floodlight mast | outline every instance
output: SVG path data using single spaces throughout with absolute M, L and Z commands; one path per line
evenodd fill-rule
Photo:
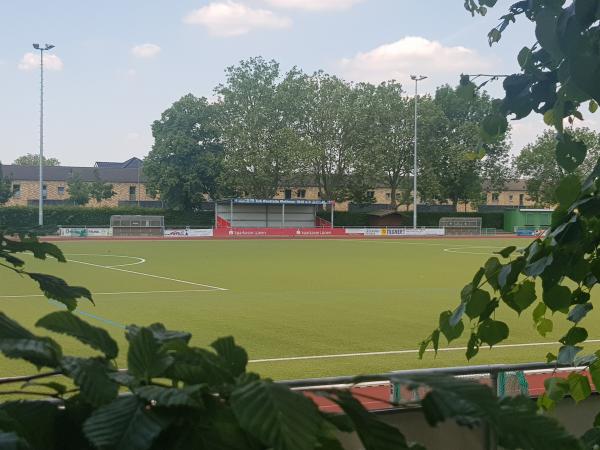
M 44 51 L 48 51 L 54 48 L 55 46 L 51 44 L 44 44 L 43 48 L 39 43 L 34 43 L 33 48 L 40 51 L 40 127 L 39 136 L 40 140 L 39 147 L 39 193 L 38 210 L 39 208 L 38 222 L 39 226 L 43 226 L 43 156 L 44 134 L 43 136 L 44 128 L 44 78 L 43 55 Z
M 416 229 L 417 227 L 417 206 L 418 202 L 417 185 L 418 160 L 417 158 L 418 134 L 417 136 L 418 126 L 418 82 L 424 80 L 428 78 L 427 76 L 419 75 L 411 75 L 411 79 L 415 82 L 415 96 L 414 100 L 415 104 L 414 141 L 414 162 L 413 185 L 413 228 Z

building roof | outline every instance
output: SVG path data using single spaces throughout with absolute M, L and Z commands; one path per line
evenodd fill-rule
M 139 168 L 143 166 L 143 161 L 137 157 L 133 157 L 128 160 L 124 162 L 101 162 L 99 161 L 95 163 L 94 167 L 99 168 L 113 169 L 124 168 Z
M 52 166 L 50 167 L 44 167 L 44 173 L 43 177 L 45 181 L 67 181 L 77 174 L 81 177 L 83 181 L 90 182 L 96 181 L 98 176 L 103 182 L 114 183 L 135 183 L 148 181 L 140 168 L 112 168 L 90 167 Z M 39 166 L 2 165 L 2 172 L 4 176 L 14 181 L 39 181 Z

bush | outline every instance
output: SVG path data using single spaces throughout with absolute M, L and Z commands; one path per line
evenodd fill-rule
M 155 215 L 164 216 L 166 226 L 179 226 L 212 227 L 214 223 L 214 213 L 210 211 L 190 212 L 163 209 L 130 207 L 124 208 L 100 208 L 65 206 L 49 206 L 44 209 L 44 223 L 48 226 L 99 226 L 104 227 L 109 226 L 111 215 Z M 29 207 L 0 207 L 0 227 L 11 228 L 34 227 L 38 222 L 38 209 Z

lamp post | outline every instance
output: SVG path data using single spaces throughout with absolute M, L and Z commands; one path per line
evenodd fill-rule
M 417 206 L 418 202 L 417 197 L 418 197 L 417 190 L 417 175 L 418 167 L 417 152 L 418 140 L 417 136 L 418 124 L 418 82 L 427 79 L 427 76 L 419 75 L 411 75 L 411 79 L 415 82 L 415 104 L 414 145 L 414 163 L 413 186 L 413 228 L 416 229 L 417 227 Z
M 43 59 L 44 51 L 48 51 L 54 48 L 55 46 L 51 44 L 45 44 L 42 47 L 40 44 L 34 43 L 33 48 L 40 51 L 40 121 L 39 166 L 39 200 L 38 204 L 39 208 L 39 215 L 38 220 L 39 226 L 43 226 L 43 147 L 44 139 L 43 141 L 44 111 L 44 82 Z

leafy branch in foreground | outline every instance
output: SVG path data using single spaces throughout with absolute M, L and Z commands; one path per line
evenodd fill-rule
M 581 170 L 589 152 L 586 143 L 567 125 L 583 119 L 582 109 L 586 103 L 590 114 L 596 113 L 600 99 L 600 3 L 596 0 L 538 0 L 515 2 L 488 36 L 490 45 L 498 42 L 511 23 L 523 17 L 535 24 L 535 44 L 521 50 L 517 57 L 522 72 L 504 77 L 505 96 L 495 113 L 482 121 L 481 134 L 484 141 L 497 139 L 508 128 L 507 115 L 519 120 L 534 112 L 543 115 L 546 124 L 554 126 L 556 131 L 555 150 L 556 163 L 565 176 L 561 179 L 553 196 L 558 204 L 553 214 L 551 227 L 544 236 L 535 240 L 524 249 L 506 248 L 486 262 L 462 291 L 460 305 L 453 311 L 445 311 L 440 315 L 438 327 L 421 343 L 420 357 L 430 345 L 437 352 L 442 334 L 448 342 L 460 338 L 467 329 L 469 335 L 466 354 L 467 359 L 475 358 L 481 345 L 495 346 L 509 337 L 511 328 L 505 323 L 494 318 L 498 308 L 510 308 L 520 315 L 528 309 L 532 310 L 533 325 L 540 335 L 545 336 L 554 330 L 554 320 L 566 319 L 571 328 L 559 339 L 561 345 L 556 355 L 548 354 L 548 361 L 566 365 L 583 365 L 588 367 L 596 386 L 600 386 L 600 352 L 581 356 L 589 332 L 581 325 L 593 307 L 590 294 L 600 279 L 600 161 L 593 161 L 589 169 Z M 550 409 L 568 393 L 578 402 L 592 394 L 588 377 L 580 373 L 572 373 L 566 380 L 551 378 L 546 383 L 546 394 L 538 400 L 541 409 Z M 465 0 L 465 6 L 471 13 L 485 15 L 497 0 Z M 586 446 L 600 445 L 600 415 L 584 439 Z M 464 75 L 460 81 L 466 92 L 474 92 L 477 87 Z

